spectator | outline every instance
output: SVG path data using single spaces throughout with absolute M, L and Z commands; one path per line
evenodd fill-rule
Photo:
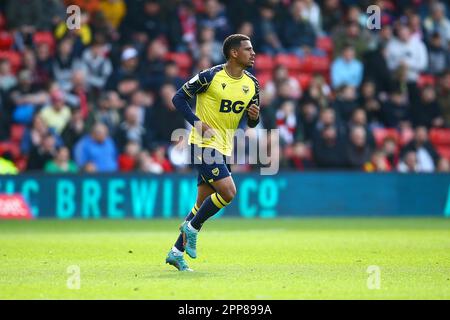
M 292 147 L 287 149 L 289 150 L 286 155 L 288 168 L 297 170 L 302 171 L 313 168 L 313 164 L 310 158 L 311 158 L 310 152 L 305 144 L 301 142 L 295 142 Z
M 149 152 L 144 150 L 139 154 L 138 167 L 140 171 L 150 173 L 157 174 L 161 174 L 165 171 L 164 170 L 161 164 L 157 163 L 150 155 Z
M 180 75 L 180 71 L 178 66 L 176 62 L 174 61 L 169 61 L 165 63 L 163 84 L 164 83 L 169 83 L 173 84 L 176 88 L 177 90 L 181 88 L 184 83 L 187 80 L 179 76 Z
M 260 36 L 262 38 L 261 51 L 267 54 L 275 54 L 282 53 L 284 50 L 283 46 L 278 34 L 277 26 L 275 20 L 275 15 L 276 13 L 273 7 L 268 1 L 262 4 L 259 10 L 259 25 L 258 23 Z
M 215 32 L 216 39 L 221 42 L 228 36 L 230 32 L 228 19 L 224 9 L 218 0 L 207 0 L 205 3 L 205 9 L 204 13 L 200 15 L 198 20 L 198 24 L 200 28 L 209 27 L 213 28 Z
M 311 101 L 305 101 L 300 105 L 299 128 L 300 134 L 301 136 L 301 140 L 307 143 L 311 142 L 314 136 L 316 126 L 319 114 L 319 108 L 314 102 L 310 100 Z
M 159 89 L 163 83 L 164 75 L 165 61 L 166 63 L 165 57 L 168 51 L 167 45 L 165 45 L 160 39 L 156 39 L 148 44 L 145 58 L 142 63 L 143 63 L 142 71 L 144 76 L 142 86 L 143 88 L 155 91 L 159 90 Z
M 393 137 L 387 136 L 383 141 L 381 148 L 381 150 L 384 154 L 387 162 L 388 162 L 389 168 L 397 168 L 397 166 L 399 162 L 399 149 L 397 143 L 397 142 Z
M 433 86 L 426 86 L 421 93 L 421 99 L 416 103 L 412 105 L 412 121 L 414 126 L 424 126 L 429 129 L 432 127 L 442 127 L 444 124 L 444 120 L 441 112 L 441 108 L 437 100 L 435 90 Z
M 362 58 L 369 47 L 370 42 L 370 38 L 366 30 L 362 29 L 358 22 L 349 22 L 342 31 L 336 31 L 332 36 L 334 44 L 334 51 L 336 55 L 343 51 L 346 47 L 351 46 L 354 48 L 355 56 L 358 59 L 362 59 Z
M 329 34 L 343 19 L 341 10 L 339 6 L 339 0 L 325 0 L 320 2 L 322 5 L 321 11 L 322 13 L 321 17 L 322 23 L 322 27 L 323 31 Z
M 115 69 L 112 73 L 108 79 L 105 89 L 110 90 L 121 90 L 120 85 L 123 80 L 130 79 L 137 79 L 140 83 L 140 73 L 138 67 L 139 60 L 138 57 L 138 51 L 132 47 L 128 47 L 122 51 L 121 58 L 121 62 L 120 66 Z M 136 88 L 130 89 L 132 90 Z M 128 92 L 129 90 L 125 90 Z
M 124 149 L 128 142 L 131 141 L 135 142 L 140 148 L 146 147 L 149 142 L 147 138 L 147 133 L 145 129 L 139 122 L 139 110 L 137 106 L 130 105 L 126 108 L 124 117 L 124 121 L 120 124 L 116 131 L 114 139 L 119 152 L 120 153 L 124 152 Z
M 101 12 L 111 28 L 116 29 L 119 27 L 126 13 L 126 4 L 124 0 L 106 0 L 100 2 L 99 7 L 100 12 Z
M 361 87 L 361 91 L 360 96 L 358 100 L 358 105 L 362 107 L 366 114 L 368 123 L 370 127 L 376 127 L 381 126 L 382 119 L 381 112 L 381 104 L 380 100 L 376 97 L 376 89 L 374 81 L 365 81 Z
M 177 129 L 185 127 L 185 121 L 183 116 L 177 111 L 172 102 L 172 98 L 175 94 L 176 90 L 172 84 L 165 84 L 161 87 L 160 94 L 160 98 L 155 104 L 153 117 L 152 124 L 152 128 L 154 128 L 155 141 L 153 142 L 160 144 L 169 144 L 171 140 L 172 132 Z M 162 118 L 165 121 L 161 121 Z
M 141 153 L 141 148 L 137 142 L 131 140 L 131 141 L 127 142 L 126 146 L 124 147 L 124 151 L 123 153 L 119 155 L 118 162 L 119 170 L 122 172 L 129 172 L 135 170 L 137 166 L 138 158 L 140 151 Z
M 103 37 L 98 37 L 91 46 L 84 51 L 82 58 L 82 62 L 87 73 L 87 83 L 89 87 L 99 91 L 104 88 L 108 79 L 112 72 L 112 65 L 110 60 L 107 56 L 107 53 Z M 122 1 L 116 1 L 120 3 Z
M 48 173 L 75 173 L 79 170 L 76 165 L 70 158 L 70 153 L 68 147 L 61 147 L 57 149 L 55 157 L 49 161 L 45 164 L 44 171 Z
M 363 109 L 359 108 L 355 109 L 348 124 L 348 131 L 350 132 L 355 128 L 359 127 L 363 128 L 365 132 L 365 136 L 367 144 L 372 148 L 376 147 L 375 146 L 375 140 L 371 130 L 370 129 L 368 125 L 366 112 Z
M 398 36 L 390 41 L 387 45 L 386 51 L 388 67 L 392 71 L 397 70 L 400 66 L 404 66 L 407 71 L 407 78 L 408 82 L 416 82 L 420 73 L 427 67 L 428 58 L 426 48 L 422 41 L 411 37 L 410 29 L 405 25 L 400 25 L 398 29 Z
M 202 56 L 208 56 L 211 60 L 213 64 L 218 64 L 224 61 L 224 58 L 222 52 L 222 43 L 215 38 L 215 31 L 213 27 L 209 26 L 206 26 L 199 31 L 199 47 L 197 51 L 193 52 L 194 59 L 198 59 Z
M 73 148 L 76 144 L 81 138 L 87 130 L 86 125 L 81 113 L 81 109 L 75 109 L 72 113 L 70 120 L 66 125 L 61 134 L 61 137 L 65 145 L 69 150 L 73 150 Z
M 56 56 L 53 62 L 53 69 L 52 67 L 53 75 L 55 80 L 64 91 L 69 91 L 71 87 L 71 83 L 72 75 L 74 71 L 80 69 L 82 66 L 79 60 L 75 55 L 74 50 L 74 44 L 72 38 L 64 38 L 59 42 Z
M 72 73 L 71 89 L 67 96 L 66 100 L 72 109 L 80 108 L 81 114 L 83 119 L 87 119 L 90 112 L 93 108 L 91 107 L 90 103 L 93 99 L 92 91 L 89 91 L 86 77 L 86 73 L 84 69 L 80 69 L 82 70 L 77 70 Z
M 449 40 L 450 42 L 450 20 L 446 16 L 445 7 L 442 2 L 436 2 L 432 4 L 431 11 L 431 15 L 425 18 L 423 25 L 426 32 L 428 36 L 432 35 L 435 32 L 439 32 L 441 40 L 443 45 L 446 45 Z
M 69 107 L 65 104 L 64 97 L 64 93 L 59 90 L 54 90 L 51 94 L 51 104 L 45 107 L 40 111 L 40 115 L 42 119 L 49 127 L 54 129 L 59 135 L 69 121 L 71 116 L 71 112 Z
M 428 140 L 428 133 L 426 127 L 420 126 L 415 129 L 414 139 L 409 143 L 403 147 L 401 154 L 403 159 L 409 152 L 414 152 L 416 156 L 416 170 L 419 172 L 431 172 L 435 171 L 438 162 L 440 157 L 432 145 Z
M 17 85 L 17 79 L 13 73 L 11 69 L 11 65 L 8 59 L 0 59 L 0 91 L 6 92 L 10 90 L 12 88 Z
M 166 148 L 163 146 L 158 146 L 151 152 L 151 157 L 155 163 L 159 164 L 162 168 L 164 173 L 168 173 L 173 171 L 173 168 L 169 161 L 166 157 Z
M 335 89 L 343 85 L 348 85 L 352 86 L 357 87 L 361 84 L 363 73 L 363 66 L 361 62 L 355 58 L 355 52 L 353 46 L 346 46 L 343 50 L 342 55 L 333 62 L 331 68 L 331 73 L 332 85 Z
M 336 127 L 332 126 L 327 126 L 320 131 L 320 135 L 316 136 L 313 142 L 313 157 L 314 161 L 318 168 L 325 169 L 337 169 L 346 167 L 347 159 L 346 161 L 345 147 L 341 138 L 338 137 Z
M 442 112 L 446 126 L 450 128 L 450 70 L 448 70 L 439 78 L 438 91 L 438 101 L 442 109 Z
M 100 96 L 98 100 L 98 104 L 96 110 L 95 110 L 89 114 L 89 117 L 87 123 L 90 127 L 93 123 L 100 122 L 106 125 L 110 134 L 114 137 L 116 130 L 120 123 L 120 114 L 121 110 L 124 106 L 125 102 L 121 99 L 117 92 L 113 91 L 107 91 Z
M 60 138 L 56 133 L 54 129 L 48 127 L 39 114 L 36 114 L 33 119 L 31 128 L 26 128 L 21 141 L 20 145 L 20 149 L 23 154 L 29 154 L 33 148 L 36 148 L 42 144 L 45 136 L 50 135 L 54 136 L 58 147 L 63 143 Z
M 36 45 L 36 67 L 35 65 L 36 78 L 38 79 L 38 83 L 45 85 L 51 82 L 53 77 L 52 70 L 53 63 L 54 63 L 50 46 L 47 42 L 43 42 Z
M 117 170 L 118 167 L 117 162 L 117 151 L 113 141 L 108 134 L 108 129 L 104 124 L 96 123 L 93 127 L 90 135 L 86 135 L 79 140 L 74 149 L 74 158 L 78 166 L 79 167 L 90 172 L 94 171 L 97 172 L 109 172 Z
M 283 65 L 277 65 L 274 69 L 273 74 L 273 78 L 266 84 L 265 89 L 268 94 L 274 95 L 279 89 L 280 85 L 286 82 L 289 87 L 289 93 L 290 91 L 289 97 L 292 99 L 299 99 L 302 95 L 302 91 L 300 86 L 297 80 L 289 75 L 287 67 Z
M 361 170 L 366 163 L 371 160 L 372 149 L 367 142 L 366 131 L 364 127 L 360 126 L 353 126 L 350 131 L 349 142 L 348 142 L 346 151 L 349 167 L 355 169 Z
M 450 68 L 450 62 L 448 59 L 448 49 L 446 44 L 445 47 L 442 43 L 440 33 L 436 32 L 430 36 L 430 42 L 428 45 L 428 67 L 427 72 L 433 75 L 438 75 L 445 71 L 446 69 Z
M 50 133 L 43 137 L 42 143 L 33 147 L 30 152 L 27 165 L 27 170 L 30 171 L 39 170 L 43 170 L 46 163 L 52 159 L 56 154 L 56 141 L 55 136 Z
M 372 155 L 370 162 L 366 162 L 364 166 L 364 171 L 367 172 L 387 172 L 392 170 L 392 168 L 384 152 L 380 150 L 375 150 Z
M 30 124 L 36 109 L 38 108 L 46 102 L 48 95 L 37 86 L 33 84 L 32 75 L 29 70 L 24 69 L 18 73 L 18 84 L 14 87 L 11 90 L 8 94 L 9 99 L 8 103 L 11 105 L 8 109 L 12 109 L 12 117 L 15 122 L 23 124 Z
M 283 102 L 280 107 L 276 114 L 276 119 L 277 127 L 280 131 L 280 143 L 283 145 L 289 145 L 293 144 L 294 140 L 296 139 L 297 131 L 297 122 L 296 107 L 293 101 L 288 100 Z
M 293 53 L 301 57 L 310 53 L 317 54 L 321 54 L 320 50 L 314 50 L 316 41 L 316 34 L 311 24 L 307 21 L 303 20 L 302 13 L 302 1 L 297 0 L 292 3 L 290 14 L 287 18 L 284 24 L 282 33 L 284 37 L 283 40 L 284 47 Z
M 356 93 L 356 88 L 348 85 L 344 85 L 338 89 L 336 98 L 332 105 L 333 109 L 336 110 L 336 113 L 343 122 L 348 122 L 354 110 L 358 107 L 358 103 Z
M 398 128 L 404 126 L 411 126 L 411 112 L 410 107 L 407 102 L 407 95 L 397 90 L 390 94 L 390 97 L 388 101 L 382 105 L 381 113 L 382 115 L 383 123 L 385 127 L 394 128 Z
M 440 158 L 438 162 L 437 171 L 437 172 L 442 173 L 449 173 L 450 171 L 450 161 L 448 159 L 444 158 Z
M 410 173 L 419 172 L 418 167 L 416 153 L 413 151 L 409 151 L 404 154 L 404 155 L 399 163 L 398 168 L 397 170 L 402 173 Z

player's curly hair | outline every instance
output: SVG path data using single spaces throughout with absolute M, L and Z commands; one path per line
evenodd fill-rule
M 250 42 L 250 38 L 248 36 L 241 34 L 232 34 L 225 39 L 223 43 L 223 54 L 226 60 L 228 60 L 230 56 L 230 50 L 233 49 L 238 49 L 241 45 L 241 41 L 244 41 L 249 40 Z

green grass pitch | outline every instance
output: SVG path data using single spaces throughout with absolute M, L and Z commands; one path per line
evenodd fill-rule
M 198 259 L 186 259 L 195 272 L 179 272 L 164 262 L 167 251 L 173 245 L 180 221 L 168 220 L 83 221 L 79 220 L 65 221 L 46 220 L 26 221 L 0 221 L 0 299 L 257 299 L 450 299 L 450 220 L 437 218 L 404 219 L 384 218 L 243 220 L 219 218 L 207 222 L 198 239 Z M 72 274 L 68 272 L 68 266 L 78 266 L 80 270 L 80 289 L 69 289 L 67 283 Z M 368 285 L 376 275 L 367 271 L 369 266 L 378 266 L 380 289 L 369 289 Z

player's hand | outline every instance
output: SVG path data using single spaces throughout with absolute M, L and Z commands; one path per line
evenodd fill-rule
M 260 111 L 259 107 L 255 104 L 250 105 L 250 106 L 248 110 L 248 115 L 251 120 L 257 120 L 259 116 L 259 111 Z

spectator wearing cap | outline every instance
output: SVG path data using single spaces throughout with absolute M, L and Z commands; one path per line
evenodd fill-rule
M 103 124 L 97 122 L 93 127 L 90 134 L 85 136 L 75 145 L 74 152 L 74 158 L 77 165 L 81 168 L 90 172 L 107 172 L 116 171 L 118 167 L 117 160 L 117 152 L 116 147 L 111 137 L 109 136 L 107 127 Z
M 54 129 L 59 135 L 69 121 L 71 116 L 71 111 L 69 107 L 65 104 L 64 97 L 64 93 L 60 90 L 57 89 L 50 93 L 51 103 L 47 106 L 40 111 L 40 115 L 42 119 L 49 127 Z
M 108 90 L 118 90 L 119 85 L 121 81 L 128 79 L 135 79 L 140 80 L 139 66 L 138 51 L 133 47 L 127 47 L 122 51 L 121 56 L 121 61 L 120 65 L 113 71 L 108 80 L 105 88 Z
M 420 73 L 426 69 L 428 62 L 428 54 L 424 43 L 416 38 L 412 38 L 409 27 L 405 25 L 400 25 L 397 30 L 398 36 L 388 42 L 386 49 L 386 59 L 388 67 L 391 71 L 395 71 L 401 67 L 406 68 L 406 78 L 409 83 L 416 83 Z
M 341 56 L 334 60 L 331 66 L 331 78 L 332 86 L 335 88 L 345 85 L 353 86 L 358 88 L 361 83 L 363 75 L 363 65 L 360 61 L 355 58 L 355 52 L 353 47 L 349 45 L 349 46 L 344 47 Z

